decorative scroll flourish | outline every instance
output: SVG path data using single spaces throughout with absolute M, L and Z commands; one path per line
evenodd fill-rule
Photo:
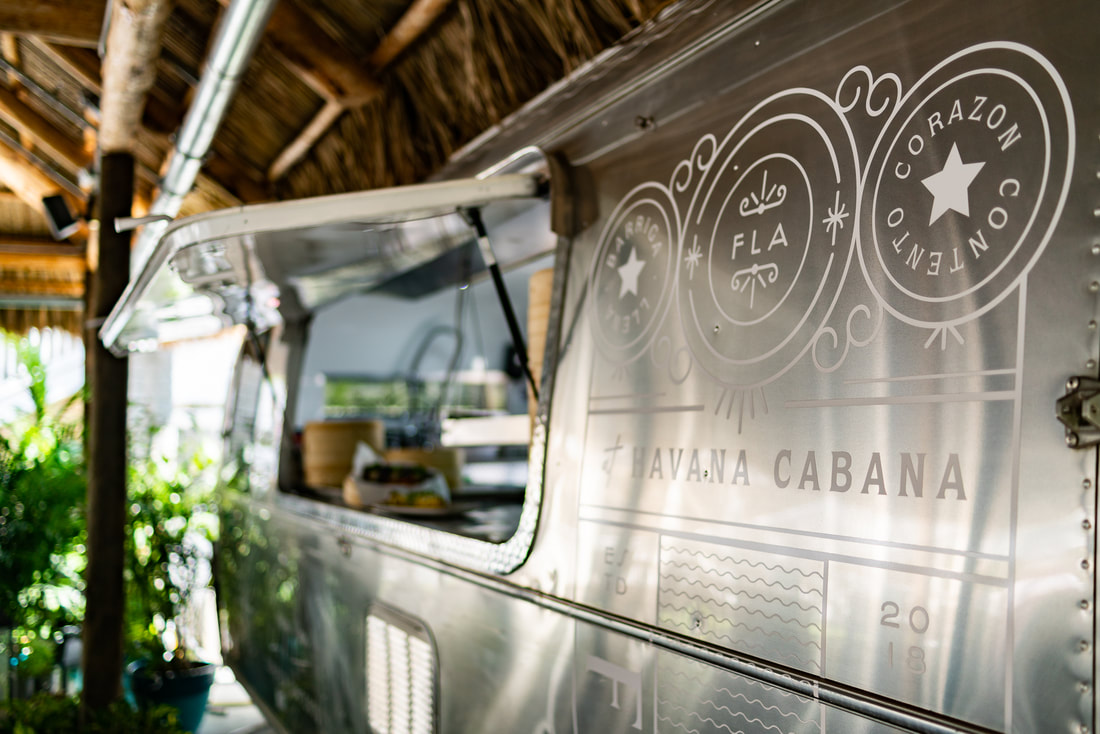
M 754 305 L 756 286 L 758 282 L 763 290 L 776 282 L 779 274 L 778 264 L 772 263 L 759 264 L 737 271 L 733 275 L 731 281 L 731 288 L 735 291 L 742 293 L 748 288 L 750 292 L 750 309 Z
M 653 366 L 667 370 L 668 377 L 673 384 L 683 384 L 691 373 L 694 362 L 690 351 L 686 345 L 681 345 L 678 349 L 673 349 L 670 337 L 666 335 L 658 338 L 650 351 L 650 356 Z
M 870 307 L 862 304 L 852 309 L 846 320 L 845 338 L 842 351 L 830 364 L 825 361 L 822 353 L 824 344 L 824 350 L 835 352 L 840 345 L 840 339 L 834 327 L 823 328 L 815 339 L 812 352 L 812 356 L 815 367 L 823 373 L 832 373 L 844 363 L 851 347 L 862 348 L 871 343 L 877 335 L 884 320 L 884 311 L 876 302 L 873 314 Z M 865 335 L 861 337 L 856 334 L 857 329 L 856 324 L 858 320 L 864 322 Z
M 902 87 L 899 77 L 892 73 L 886 73 L 876 79 L 868 66 L 860 65 L 849 70 L 838 86 L 833 99 L 845 115 L 855 109 L 862 97 L 864 101 L 864 109 L 867 115 L 874 118 L 893 111 L 901 99 Z M 849 92 L 852 96 L 850 102 L 844 103 L 843 98 Z M 875 98 L 881 89 L 880 100 L 876 105 Z
M 685 160 L 680 162 L 675 169 L 668 188 L 678 193 L 683 193 L 691 186 L 695 171 L 704 176 L 710 169 L 716 158 L 718 146 L 716 137 L 712 134 L 706 134 L 697 141 L 690 156 Z
M 742 199 L 739 209 L 739 213 L 743 217 L 762 214 L 766 211 L 781 206 L 787 197 L 787 187 L 783 184 L 773 184 L 769 189 L 767 178 L 767 172 L 765 168 L 759 197 L 755 192 L 751 192 Z

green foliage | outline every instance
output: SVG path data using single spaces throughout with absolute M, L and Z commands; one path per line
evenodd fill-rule
M 80 715 L 78 699 L 41 693 L 28 699 L 0 702 L 0 734 L 68 734 L 76 732 L 83 734 L 184 734 L 177 722 L 177 713 L 175 709 L 165 706 L 153 707 L 143 711 L 136 711 L 123 701 L 116 702 L 101 710 L 88 711 L 83 727 L 79 726 Z
M 21 649 L 21 656 L 26 655 L 21 660 L 18 667 L 21 675 L 27 678 L 40 678 L 50 674 L 54 666 L 54 647 L 51 640 L 38 638 L 30 633 L 24 635 L 20 641 L 25 643 Z
M 35 410 L 31 414 L 0 428 L 0 580 L 0 622 L 41 632 L 44 637 L 58 627 L 81 618 L 83 609 L 80 573 L 85 528 L 84 511 L 86 484 L 79 423 L 66 422 L 62 417 L 72 402 L 51 414 L 46 403 L 46 374 L 38 352 L 25 341 L 5 337 L 17 346 L 20 360 L 31 378 L 29 390 Z
M 126 542 L 126 631 L 131 657 L 183 661 L 186 656 L 182 638 L 164 634 L 169 628 L 179 624 L 180 617 L 196 587 L 216 531 L 217 518 L 212 509 L 211 484 L 204 479 L 211 462 L 200 455 L 194 455 L 181 464 L 160 456 L 131 465 L 129 477 L 129 521 Z

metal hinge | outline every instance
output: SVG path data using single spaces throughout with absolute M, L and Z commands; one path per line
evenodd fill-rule
M 1100 379 L 1082 376 L 1076 376 L 1068 379 L 1066 383 L 1066 395 L 1056 400 L 1056 413 L 1058 420 L 1066 426 L 1065 436 L 1066 444 L 1071 448 L 1083 448 L 1100 444 Z

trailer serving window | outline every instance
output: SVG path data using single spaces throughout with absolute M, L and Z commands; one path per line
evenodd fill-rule
M 427 265 L 400 284 L 389 284 L 342 300 L 314 313 L 308 327 L 300 376 L 290 398 L 295 401 L 293 437 L 298 471 L 282 474 L 282 490 L 495 543 L 509 539 L 517 529 L 532 468 L 530 454 L 537 403 L 526 373 L 541 373 L 554 255 L 542 253 L 508 267 L 501 277 L 509 305 L 505 307 L 475 248 L 463 247 Z M 518 329 L 513 336 L 506 309 L 511 309 Z M 529 354 L 525 371 L 520 355 Z
M 272 409 L 271 430 L 257 431 L 227 423 L 227 435 L 257 444 L 252 454 L 270 457 L 275 469 L 252 473 L 252 503 L 266 503 L 379 540 L 495 572 L 511 570 L 527 556 L 540 504 L 547 396 L 538 399 L 542 374 L 553 375 L 555 331 L 551 306 L 560 243 L 568 243 L 560 192 L 555 193 L 553 162 L 532 148 L 474 179 L 246 207 L 184 219 L 170 226 L 100 331 L 105 344 L 117 353 L 154 348 L 160 343 L 217 332 L 231 324 L 243 325 L 251 345 L 246 357 L 256 364 Z

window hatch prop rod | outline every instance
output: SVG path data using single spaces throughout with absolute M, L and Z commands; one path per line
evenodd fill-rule
M 539 395 L 538 389 L 529 364 L 525 341 L 521 331 L 506 287 L 479 209 L 470 208 L 462 210 L 462 214 L 475 231 L 480 252 L 490 274 L 509 329 L 516 355 L 537 403 Z

